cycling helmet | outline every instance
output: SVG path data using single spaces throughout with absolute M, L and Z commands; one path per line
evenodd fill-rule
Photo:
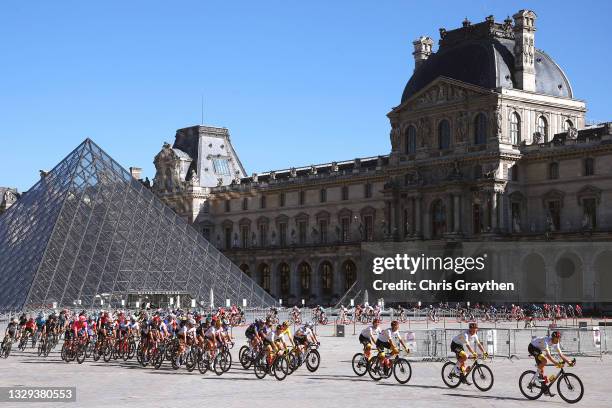
M 79 315 L 79 319 L 82 323 L 83 322 L 87 321 L 87 317 L 85 315 L 81 315 L 80 317 Z
M 314 325 L 310 322 L 306 322 L 305 325 L 305 327 L 311 329 L 313 326 Z
M 195 323 L 196 323 L 194 319 L 189 319 L 188 322 L 190 325 L 195 325 Z
M 277 331 L 279 331 L 283 330 L 281 325 L 277 325 L 276 328 Z
M 469 329 L 476 329 L 478 328 L 478 324 L 475 322 L 470 322 L 469 325 Z
M 554 338 L 560 338 L 561 336 L 561 332 L 559 331 L 554 331 L 551 333 L 551 337 Z

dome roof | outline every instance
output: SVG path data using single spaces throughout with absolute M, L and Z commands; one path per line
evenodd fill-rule
M 517 88 L 514 76 L 514 58 L 513 51 L 514 39 L 488 37 L 488 38 L 467 39 L 445 47 L 442 42 L 439 51 L 433 54 L 418 67 L 406 85 L 401 99 L 402 103 L 440 76 L 447 77 L 489 89 L 501 88 Z M 568 79 L 560 68 L 547 54 L 540 50 L 536 50 L 535 61 L 536 81 L 536 92 L 558 97 L 573 98 L 571 86 Z

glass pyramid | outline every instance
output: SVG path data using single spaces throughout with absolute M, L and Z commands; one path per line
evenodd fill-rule
M 219 304 L 228 299 L 241 306 L 245 298 L 249 307 L 273 306 L 276 301 L 206 240 L 192 227 L 88 138 L 49 172 L 0 217 L 0 310 L 35 309 L 56 306 L 100 307 L 102 298 L 106 307 L 121 307 L 131 294 L 156 293 L 180 294 L 208 305 L 212 294 Z

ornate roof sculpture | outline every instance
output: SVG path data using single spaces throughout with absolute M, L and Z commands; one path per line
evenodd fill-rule
M 415 41 L 415 70 L 402 93 L 401 104 L 439 77 L 447 77 L 489 89 L 506 88 L 523 89 L 517 77 L 520 68 L 516 61 L 515 54 L 533 53 L 530 57 L 535 69 L 535 92 L 558 97 L 573 98 L 572 88 L 568 79 L 559 66 L 544 51 L 536 49 L 532 51 L 523 50 L 516 30 L 523 27 L 517 27 L 517 17 L 521 18 L 532 11 L 522 10 L 515 16 L 515 25 L 509 17 L 502 23 L 495 22 L 493 16 L 487 17 L 484 22 L 473 24 L 465 19 L 462 27 L 452 30 L 440 29 L 439 50 L 432 52 L 433 41 L 428 37 L 421 37 Z M 535 31 L 535 27 L 530 27 L 531 32 Z M 533 49 L 533 38 L 530 44 Z M 535 21 L 535 13 L 531 18 Z
M 106 296 L 109 307 L 120 307 L 129 294 L 146 292 L 159 293 L 186 293 L 194 299 L 208 303 L 211 291 L 217 299 L 230 299 L 233 304 L 241 304 L 244 298 L 249 306 L 268 306 L 276 304 L 275 300 L 223 255 L 128 172 L 88 138 L 36 184 L 0 218 L 0 310 L 18 310 L 24 308 L 51 307 L 54 302 L 59 307 L 77 304 L 84 308 L 99 305 L 100 296 Z

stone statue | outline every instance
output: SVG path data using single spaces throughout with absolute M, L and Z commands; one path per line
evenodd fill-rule
M 252 246 L 255 247 L 257 243 L 256 239 L 256 235 L 255 232 L 253 232 L 251 238 Z
M 291 167 L 290 170 L 290 175 L 293 179 L 294 178 L 297 176 L 297 172 L 295 168 L 296 167 Z
M 339 167 L 337 162 L 332 162 L 331 167 L 331 171 L 333 172 L 337 172 L 339 171 Z
M 547 211 L 546 218 L 546 231 L 549 232 L 553 232 L 555 231 L 555 227 L 550 211 Z
M 271 238 L 271 245 L 274 246 L 276 245 L 276 232 L 274 231 L 272 231 Z
M 291 241 L 292 245 L 295 245 L 296 241 L 296 233 L 295 229 L 292 229 L 291 231 L 290 238 L 291 236 Z
M 317 169 L 315 165 L 311 165 L 310 168 L 310 174 L 315 175 L 317 174 Z
M 540 132 L 536 131 L 533 135 L 533 140 L 532 144 L 536 145 L 541 143 L 542 141 L 542 136 Z
M 216 239 L 217 244 L 217 248 L 221 248 L 221 238 L 219 234 L 217 234 Z
M 195 170 L 193 170 L 190 183 L 192 187 L 193 186 L 199 186 L 200 182 L 199 176 Z
M 270 181 L 271 180 L 276 180 L 276 173 L 275 171 L 271 171 L 269 174 Z
M 336 224 L 335 231 L 337 239 L 337 241 L 340 241 L 341 239 L 341 230 L 339 226 L 337 225 Z
M 421 118 L 419 121 L 419 125 L 421 132 L 421 147 L 426 147 L 427 149 L 430 145 L 431 128 L 431 124 L 429 120 L 425 118 Z
M 458 142 L 462 142 L 466 140 L 467 134 L 467 128 L 468 122 L 467 113 L 462 111 L 459 114 L 456 121 L 457 125 L 457 131 L 456 133 Z
M 568 128 L 567 133 L 567 138 L 571 140 L 576 140 L 578 136 L 578 130 L 574 127 L 572 126 Z

